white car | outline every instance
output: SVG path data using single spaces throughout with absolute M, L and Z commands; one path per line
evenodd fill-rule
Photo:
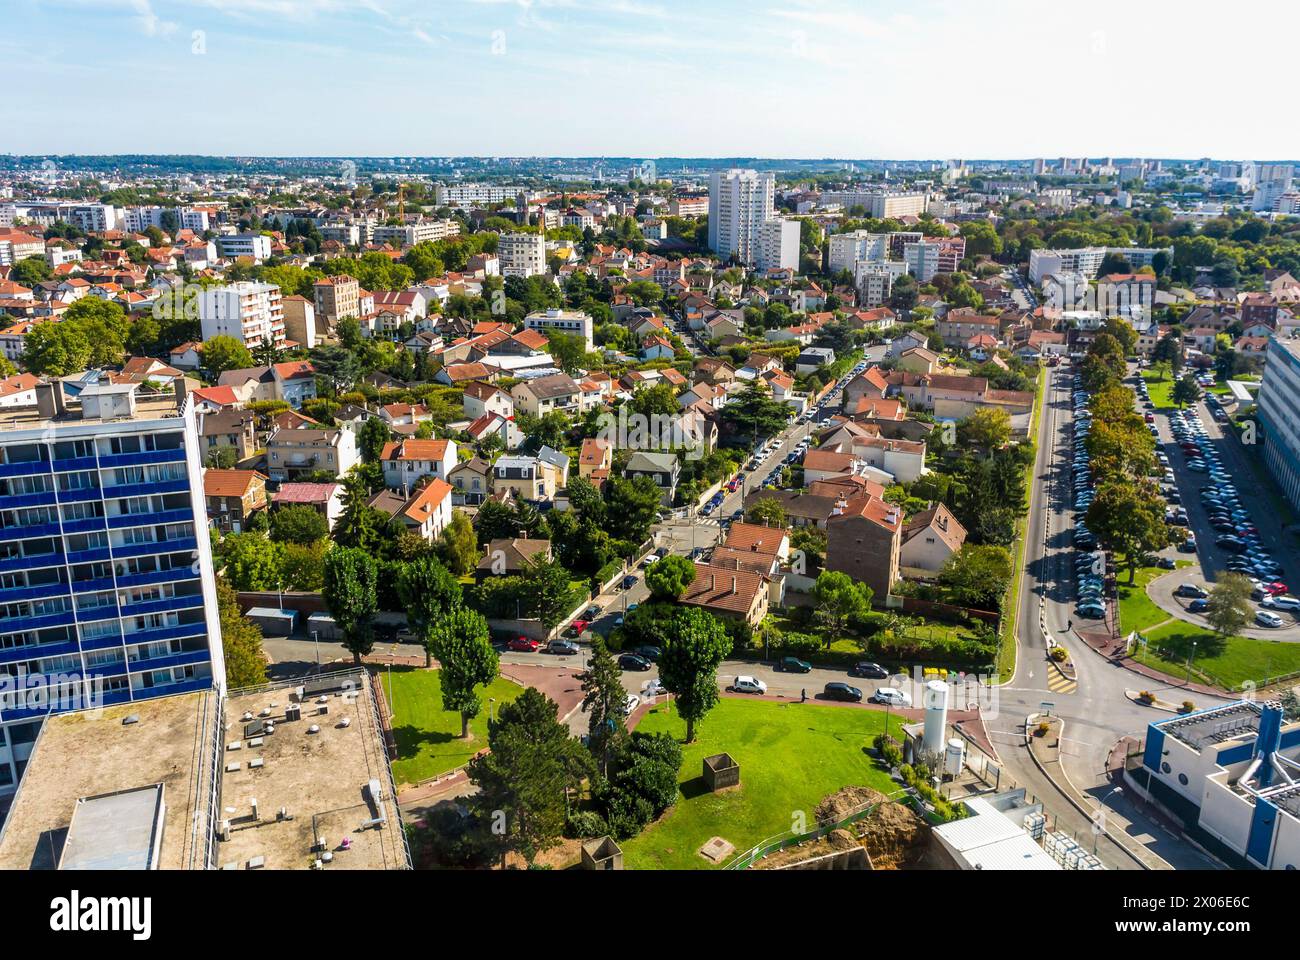
M 636 695 L 628 695 L 625 705 L 626 712 L 629 716 L 640 704 L 640 698 Z
M 1255 621 L 1259 626 L 1271 628 L 1281 627 L 1284 621 L 1277 615 L 1265 610 L 1262 610 L 1256 613 Z
M 646 681 L 642 687 L 642 693 L 648 697 L 653 697 L 664 696 L 668 692 L 660 679 L 654 678 Z
M 642 562 L 644 567 L 648 567 L 662 558 L 651 552 Z
M 900 689 L 892 687 L 883 687 L 877 689 L 873 695 L 869 698 L 871 702 L 901 707 L 912 707 L 912 700 L 910 694 Z
M 751 693 L 761 695 L 765 694 L 767 690 L 767 684 L 763 681 L 751 676 L 736 676 L 733 681 L 732 688 L 735 692 L 744 693 Z
M 1272 609 L 1291 610 L 1300 610 L 1300 600 L 1295 597 L 1287 596 L 1266 596 L 1261 602 L 1261 606 Z

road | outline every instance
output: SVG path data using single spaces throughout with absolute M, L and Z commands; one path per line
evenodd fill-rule
M 1092 822 L 1052 790 L 1030 757 L 1024 743 L 1023 721 L 1028 714 L 1049 711 L 1065 720 L 1062 766 L 1073 785 L 1098 804 L 1112 789 L 1104 770 L 1111 747 L 1124 735 L 1143 736 L 1150 720 L 1165 716 L 1130 702 L 1124 692 L 1140 684 L 1135 674 L 1099 656 L 1065 629 L 1073 618 L 1072 517 L 1069 481 L 1072 412 L 1071 395 L 1072 367 L 1049 368 L 1035 470 L 1038 481 L 1031 496 L 1019 616 L 1017 669 L 1012 681 L 998 691 L 994 710 L 985 714 L 990 736 L 1014 779 L 1050 799 L 1048 805 L 1063 829 L 1085 836 Z M 1109 798 L 1105 807 L 1119 815 L 1111 822 L 1133 824 L 1129 835 L 1147 838 L 1158 853 L 1179 868 L 1209 868 L 1213 863 L 1151 822 L 1135 803 L 1123 794 Z M 1077 669 L 1078 683 L 1072 689 L 1053 680 L 1059 676 L 1047 659 L 1047 634 L 1066 646 Z M 1109 867 L 1134 868 L 1130 857 L 1104 837 L 1097 853 Z M 1156 685 L 1156 693 L 1172 689 L 1169 699 L 1185 699 L 1171 684 Z M 1040 626 L 1040 596 L 1046 632 Z M 1144 688 L 1151 689 L 1151 681 L 1140 682 Z

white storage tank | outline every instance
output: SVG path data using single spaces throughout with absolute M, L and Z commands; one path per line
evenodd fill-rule
M 945 749 L 946 718 L 949 690 L 948 683 L 938 680 L 931 680 L 926 683 L 924 694 L 924 723 L 923 744 L 927 753 L 937 756 L 942 755 Z
M 944 767 L 945 773 L 955 778 L 960 776 L 963 768 L 966 748 L 965 741 L 960 738 L 951 738 L 947 742 Z

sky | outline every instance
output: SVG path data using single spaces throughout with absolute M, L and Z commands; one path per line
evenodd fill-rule
M 1300 157 L 1300 127 L 1290 121 L 1295 83 L 1288 46 L 1300 27 L 1300 4 L 1246 0 L 1236 3 L 1095 0 L 1086 4 L 1023 0 L 781 0 L 168 0 L 3 0 L 0 54 L 10 65 L 10 94 L 0 101 L 0 150 L 10 153 L 187 153 L 224 155 L 770 157 L 925 159 L 1083 156 L 1275 159 Z

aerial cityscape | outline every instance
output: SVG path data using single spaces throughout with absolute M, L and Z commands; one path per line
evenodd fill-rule
M 32 97 L 11 105 L 0 169 L 0 868 L 9 871 L 600 871 L 883 871 L 885 878 L 996 870 L 1010 892 L 1027 869 L 1112 896 L 1106 924 L 1166 909 L 1161 880 L 1106 886 L 1107 871 L 1244 875 L 1300 867 L 1300 370 L 1300 162 L 1298 144 L 1245 132 L 1217 140 L 1173 116 L 1055 131 L 1036 90 L 1021 112 L 919 113 L 841 99 L 807 104 L 766 85 L 859 83 L 854 44 L 883 58 L 926 56 L 915 32 L 933 30 L 937 52 L 1006 40 L 969 13 L 796 2 L 721 41 L 695 96 L 675 73 L 710 53 L 692 35 L 743 13 L 624 2 L 460 3 L 458 18 L 408 3 L 130 2 L 18 4 L 8 48 L 67 25 L 66 57 L 99 37 L 123 56 L 83 55 L 72 94 L 34 57 Z M 169 123 L 154 81 L 177 64 L 194 77 L 264 71 Z M 108 930 L 108 905 L 72 893 L 52 906 L 51 930 Z M 1216 933 L 1250 931 L 1232 886 L 1211 880 Z M 119 81 L 156 88 L 126 114 L 85 93 Z M 1124 57 L 1129 34 L 1088 31 L 1070 40 L 1100 59 Z M 735 45 L 794 45 L 756 74 Z M 397 70 L 418 89 L 397 109 Z M 568 74 L 547 57 L 572 47 Z

